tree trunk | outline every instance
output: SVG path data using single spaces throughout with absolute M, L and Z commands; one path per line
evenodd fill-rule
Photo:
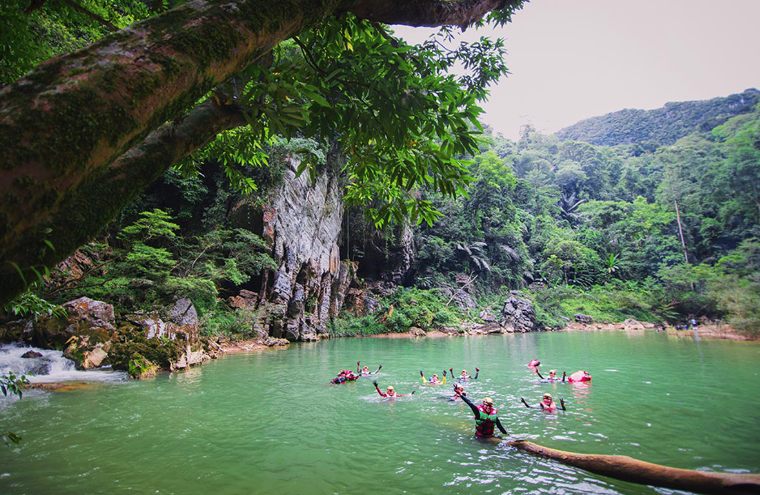
M 515 441 L 508 444 L 521 450 L 548 458 L 598 474 L 625 481 L 647 485 L 710 494 L 724 494 L 728 493 L 745 494 L 760 494 L 760 475 L 705 472 L 673 468 L 641 461 L 625 456 L 580 454 L 547 448 L 527 441 Z
M 394 23 L 387 14 L 397 8 L 400 22 L 413 25 L 465 24 L 478 19 L 493 8 L 519 7 L 523 0 L 400 1 L 382 0 L 193 0 L 181 6 L 120 31 L 79 52 L 57 57 L 38 66 L 22 79 L 0 91 L 0 282 L 0 306 L 8 302 L 38 273 L 60 261 L 102 229 L 124 203 L 123 187 L 134 183 L 133 193 L 147 185 L 141 175 L 155 178 L 168 167 L 163 161 L 149 171 L 120 168 L 121 185 L 109 189 L 101 178 L 114 173 L 110 167 L 125 151 L 138 147 L 149 134 L 197 103 L 208 91 L 251 64 L 282 41 L 329 16 L 355 10 L 362 15 Z M 66 219 L 65 227 L 60 226 L 61 219 Z
M 677 222 L 679 230 L 680 238 L 685 259 L 685 264 L 689 264 L 688 254 L 683 233 L 683 231 L 680 217 L 680 213 L 677 198 L 676 200 L 674 195 L 674 203 L 677 216 Z

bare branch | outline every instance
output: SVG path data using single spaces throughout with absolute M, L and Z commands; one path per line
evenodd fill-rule
M 78 11 L 84 14 L 97 22 L 105 26 L 112 31 L 118 31 L 119 28 L 107 20 L 75 2 L 72 0 L 61 0 L 66 4 Z

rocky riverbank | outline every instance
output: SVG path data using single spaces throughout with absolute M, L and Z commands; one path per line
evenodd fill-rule
M 0 327 L 0 342 L 19 342 L 40 348 L 63 351 L 63 356 L 73 361 L 79 370 L 90 370 L 110 365 L 114 370 L 127 371 L 132 378 L 147 378 L 162 370 L 172 371 L 185 369 L 216 357 L 212 343 L 200 336 L 197 313 L 189 299 L 180 299 L 162 312 L 115 314 L 112 304 L 83 297 L 63 304 L 64 315 L 40 315 L 36 318 L 9 322 Z

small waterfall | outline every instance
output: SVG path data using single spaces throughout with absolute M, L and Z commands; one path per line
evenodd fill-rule
M 26 375 L 31 383 L 41 383 L 86 380 L 87 381 L 118 381 L 126 379 L 126 373 L 100 370 L 84 371 L 76 370 L 74 362 L 64 357 L 61 351 L 34 348 L 20 343 L 0 345 L 0 374 L 5 374 L 10 371 L 17 375 Z M 34 351 L 42 355 L 39 357 L 21 358 L 27 351 Z

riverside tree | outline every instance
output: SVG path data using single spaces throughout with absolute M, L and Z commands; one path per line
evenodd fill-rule
M 431 220 L 436 215 L 429 204 L 408 193 L 422 184 L 449 195 L 458 195 L 468 178 L 465 167 L 453 157 L 476 151 L 477 99 L 484 97 L 487 85 L 507 71 L 501 61 L 502 43 L 488 40 L 450 50 L 433 41 L 414 48 L 393 38 L 383 24 L 466 27 L 485 23 L 503 25 L 524 0 L 327 0 L 284 0 L 276 3 L 253 0 L 194 0 L 116 31 L 85 48 L 44 62 L 0 92 L 0 303 L 5 303 L 36 278 L 98 233 L 135 195 L 178 161 L 212 141 L 222 131 L 248 126 L 250 139 L 265 140 L 276 131 L 287 135 L 299 129 L 306 134 L 338 139 L 349 162 L 350 200 L 360 202 L 382 193 L 374 218 L 378 223 L 408 215 Z M 294 40 L 298 56 L 271 52 L 288 38 Z M 458 78 L 445 74 L 447 69 L 459 62 L 470 72 Z M 22 11 L 31 13 L 46 1 L 31 0 Z M 105 7 L 92 15 L 104 21 Z M 121 2 L 132 7 L 142 2 Z

